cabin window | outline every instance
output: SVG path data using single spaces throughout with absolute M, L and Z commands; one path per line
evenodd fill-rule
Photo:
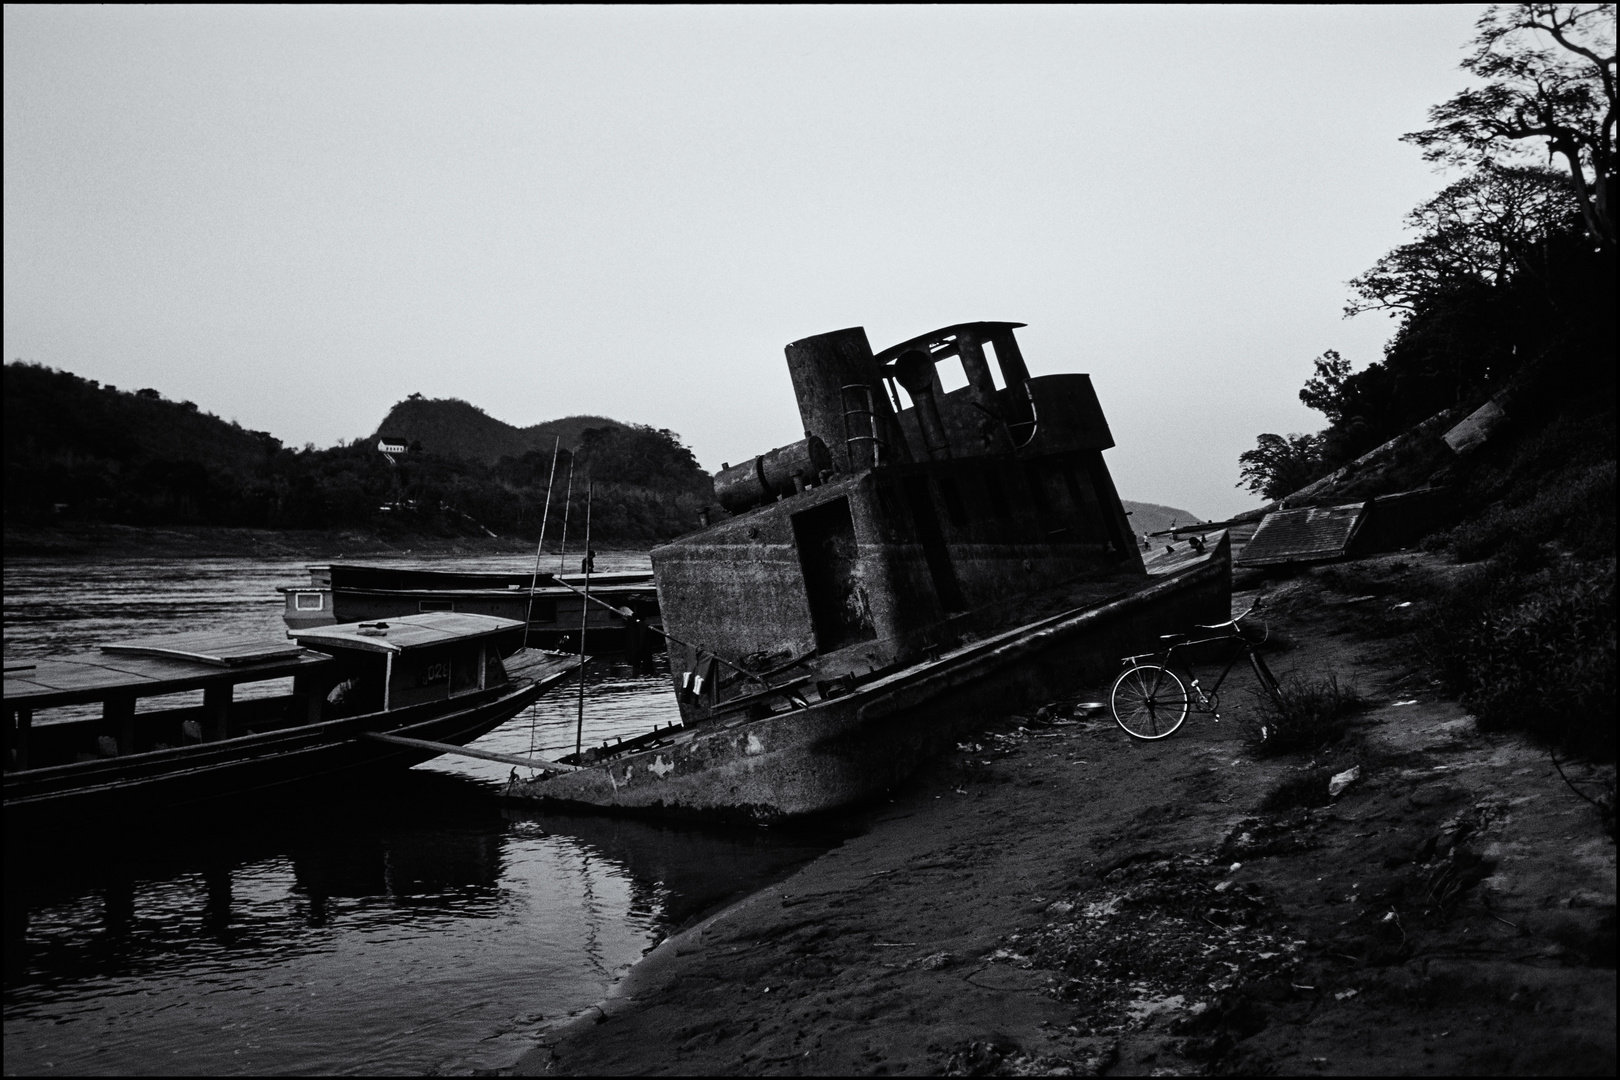
M 1004 519 L 1011 517 L 1011 511 L 998 469 L 991 467 L 984 472 L 984 481 L 988 503 L 995 517 Z
M 1005 388 L 1006 383 L 1003 373 L 1000 359 L 994 348 L 993 342 L 989 341 L 980 342 L 981 350 L 984 354 L 994 387 L 999 391 Z
M 941 498 L 950 521 L 956 528 L 965 528 L 968 522 L 967 513 L 956 480 L 952 477 L 941 476 L 937 481 Z
M 455 605 L 453 600 L 420 600 L 418 606 L 420 612 L 451 611 L 455 611 Z
M 295 597 L 295 609 L 301 611 L 318 611 L 323 609 L 323 594 L 318 592 L 310 592 L 308 593 L 297 593 Z
M 936 365 L 941 389 L 947 394 L 967 387 L 969 383 L 965 368 L 961 363 L 941 363 Z

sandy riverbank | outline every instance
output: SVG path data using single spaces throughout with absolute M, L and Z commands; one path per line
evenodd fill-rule
M 1197 715 L 1171 740 L 1141 745 L 1100 719 L 1044 725 L 1031 718 L 1003 718 L 875 811 L 869 830 L 778 885 L 663 944 L 635 969 L 615 998 L 555 1031 L 517 1066 L 525 1074 L 1172 1074 L 1192 1072 L 1449 1073 L 1613 1073 L 1615 1058 L 1615 849 L 1594 812 L 1561 781 L 1547 754 L 1513 737 L 1480 735 L 1458 705 L 1436 695 L 1399 634 L 1399 562 L 1390 559 L 1393 594 L 1351 598 L 1307 575 L 1273 589 L 1273 630 L 1296 646 L 1273 656 L 1274 668 L 1348 676 L 1375 702 L 1344 746 L 1315 760 L 1254 758 L 1238 723 L 1252 704 L 1242 688 L 1228 693 L 1220 725 Z M 1311 766 L 1334 770 L 1360 764 L 1363 775 L 1330 805 L 1262 811 L 1264 799 Z

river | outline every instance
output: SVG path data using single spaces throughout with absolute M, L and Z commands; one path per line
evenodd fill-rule
M 592 1004 L 667 932 L 721 903 L 779 879 L 837 842 L 832 835 L 668 826 L 587 815 L 542 814 L 502 803 L 494 793 L 510 767 L 468 758 L 443 757 L 373 784 L 300 800 L 213 807 L 182 817 L 106 822 L 65 835 L 7 840 L 5 904 L 4 1067 L 6 1074 L 466 1074 L 510 1065 L 547 1026 Z M 302 559 L 105 560 L 7 559 L 4 589 L 4 657 L 40 656 L 169 631 L 217 629 L 282 636 L 280 586 L 309 580 Z M 586 681 L 585 743 L 639 733 L 677 717 L 666 671 L 599 661 Z M 572 749 L 578 697 L 572 685 L 474 744 L 501 753 Z M 645 553 L 602 553 L 599 571 L 647 569 Z M 460 569 L 528 569 L 521 556 L 456 560 Z

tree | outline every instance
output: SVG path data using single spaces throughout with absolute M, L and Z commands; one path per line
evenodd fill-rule
M 1347 381 L 1351 376 L 1351 364 L 1335 350 L 1328 350 L 1314 361 L 1315 374 L 1305 384 L 1298 397 L 1308 407 L 1324 414 L 1332 424 L 1344 419 L 1346 402 L 1345 387 Z
M 1409 213 L 1406 224 L 1418 237 L 1383 256 L 1372 268 L 1349 282 L 1354 297 L 1345 309 L 1346 317 L 1376 309 L 1411 314 L 1431 307 L 1445 295 L 1478 286 L 1505 290 L 1521 272 L 1544 281 L 1549 238 L 1579 228 L 1580 210 L 1567 182 L 1556 171 L 1540 166 L 1507 166 L 1487 162 Z
M 1500 163 L 1529 155 L 1529 140 L 1543 140 L 1550 159 L 1561 157 L 1588 233 L 1605 253 L 1612 253 L 1616 244 L 1612 197 L 1615 174 L 1615 5 L 1574 5 L 1533 3 L 1492 6 L 1478 21 L 1473 54 L 1461 63 L 1464 69 L 1486 81 L 1486 86 L 1465 90 L 1430 110 L 1431 127 L 1405 135 L 1403 139 L 1423 148 L 1426 159 L 1451 164 Z
M 1321 474 L 1320 437 L 1316 435 L 1293 433 L 1283 436 L 1271 433 L 1258 435 L 1256 448 L 1239 454 L 1241 480 L 1237 485 L 1268 499 L 1278 499 L 1305 486 Z

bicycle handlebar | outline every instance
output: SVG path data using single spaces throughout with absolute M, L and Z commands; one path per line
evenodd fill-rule
M 1261 609 L 1263 605 L 1264 596 L 1258 596 L 1247 610 L 1228 621 L 1212 625 L 1194 624 L 1201 629 L 1218 630 L 1228 628 L 1236 629 L 1243 620 Z

